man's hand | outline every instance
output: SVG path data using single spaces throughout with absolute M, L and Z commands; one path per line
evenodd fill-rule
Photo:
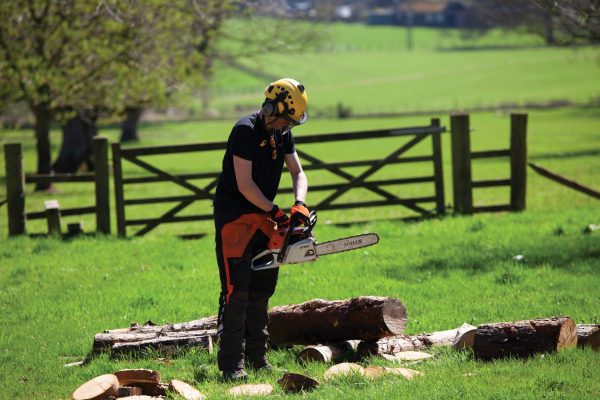
M 271 220 L 277 224 L 277 230 L 286 229 L 289 227 L 289 217 L 276 205 L 274 205 L 272 209 L 268 213 Z
M 306 226 L 308 226 L 310 221 L 309 216 L 309 211 L 305 205 L 302 201 L 296 201 L 296 202 L 291 208 L 291 216 L 294 216 L 296 214 L 300 214 L 299 220 Z

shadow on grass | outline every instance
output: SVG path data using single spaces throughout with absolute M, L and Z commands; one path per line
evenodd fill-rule
M 442 258 L 438 256 L 429 258 L 417 263 L 410 263 L 399 268 L 384 268 L 382 274 L 392 279 L 402 280 L 413 279 L 424 280 L 432 276 L 447 276 L 450 271 L 461 270 L 473 275 L 490 272 L 496 269 L 501 265 L 513 264 L 526 268 L 538 268 L 542 266 L 563 269 L 575 274 L 582 273 L 582 268 L 592 269 L 600 273 L 600 248 L 592 242 L 586 243 L 582 241 L 566 247 L 552 246 L 552 244 L 542 243 L 522 250 L 523 259 L 516 259 L 516 252 L 509 252 L 504 247 L 491 252 L 473 252 L 464 254 L 461 258 Z M 516 273 L 506 271 L 496 279 L 496 283 L 501 284 L 513 283 L 520 278 Z

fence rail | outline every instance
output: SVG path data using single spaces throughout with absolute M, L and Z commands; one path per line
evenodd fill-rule
M 435 202 L 437 214 L 443 214 L 445 210 L 441 141 L 440 135 L 447 130 L 441 126 L 439 119 L 432 119 L 429 126 L 319 135 L 303 136 L 296 138 L 296 144 L 302 144 L 383 138 L 406 137 L 410 139 L 381 159 L 353 161 L 326 162 L 310 154 L 304 150 L 297 150 L 298 155 L 303 161 L 304 170 L 320 170 L 327 171 L 346 182 L 340 183 L 315 185 L 310 188 L 311 192 L 333 192 L 313 206 L 320 210 L 328 210 L 395 205 L 401 205 L 423 216 L 435 215 L 420 203 Z M 118 143 L 112 144 L 117 216 L 117 233 L 121 236 L 127 236 L 127 226 L 144 226 L 133 235 L 140 236 L 146 234 L 161 224 L 211 220 L 212 214 L 178 216 L 177 214 L 195 202 L 201 200 L 213 200 L 219 172 L 179 174 L 171 174 L 140 158 L 151 156 L 192 152 L 200 152 L 226 149 L 227 142 L 159 146 L 122 149 Z M 126 199 L 125 186 L 152 183 L 170 182 L 186 189 L 193 193 L 186 195 Z M 386 165 L 409 163 L 428 162 L 433 163 L 434 175 L 403 178 L 367 180 Z M 126 206 L 153 204 L 159 203 L 178 203 L 173 207 L 156 218 L 144 218 L 130 219 L 126 218 Z M 386 190 L 385 186 L 409 184 L 432 183 L 435 195 L 406 198 L 400 197 Z M 347 203 L 336 203 L 338 199 L 349 191 L 358 188 L 365 189 L 377 195 L 381 199 L 371 201 Z M 429 136 L 432 140 L 431 155 L 406 157 L 401 156 Z M 122 164 L 125 160 L 153 174 L 152 176 L 136 177 L 124 177 Z M 353 175 L 345 171 L 344 167 L 369 167 L 361 174 Z M 200 187 L 188 182 L 193 179 L 211 179 L 207 185 Z M 293 188 L 282 188 L 279 193 L 291 193 Z

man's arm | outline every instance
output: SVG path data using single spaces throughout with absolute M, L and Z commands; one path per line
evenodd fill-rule
M 246 199 L 259 208 L 268 213 L 273 207 L 273 202 L 266 198 L 254 181 L 252 177 L 252 161 L 233 155 L 233 159 L 236 182 L 239 190 Z
M 295 199 L 303 202 L 304 204 L 306 198 L 308 186 L 307 178 L 303 170 L 298 156 L 296 152 L 290 154 L 286 154 L 284 159 L 287 167 L 292 177 L 293 188 Z

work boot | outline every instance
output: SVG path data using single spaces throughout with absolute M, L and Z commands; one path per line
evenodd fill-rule
M 273 367 L 265 358 L 263 359 L 262 359 L 257 362 L 248 362 L 248 367 L 256 371 L 269 372 L 273 371 Z
M 223 371 L 223 379 L 226 381 L 245 381 L 248 377 L 248 376 L 244 369 L 240 368 L 236 369 L 227 370 Z

